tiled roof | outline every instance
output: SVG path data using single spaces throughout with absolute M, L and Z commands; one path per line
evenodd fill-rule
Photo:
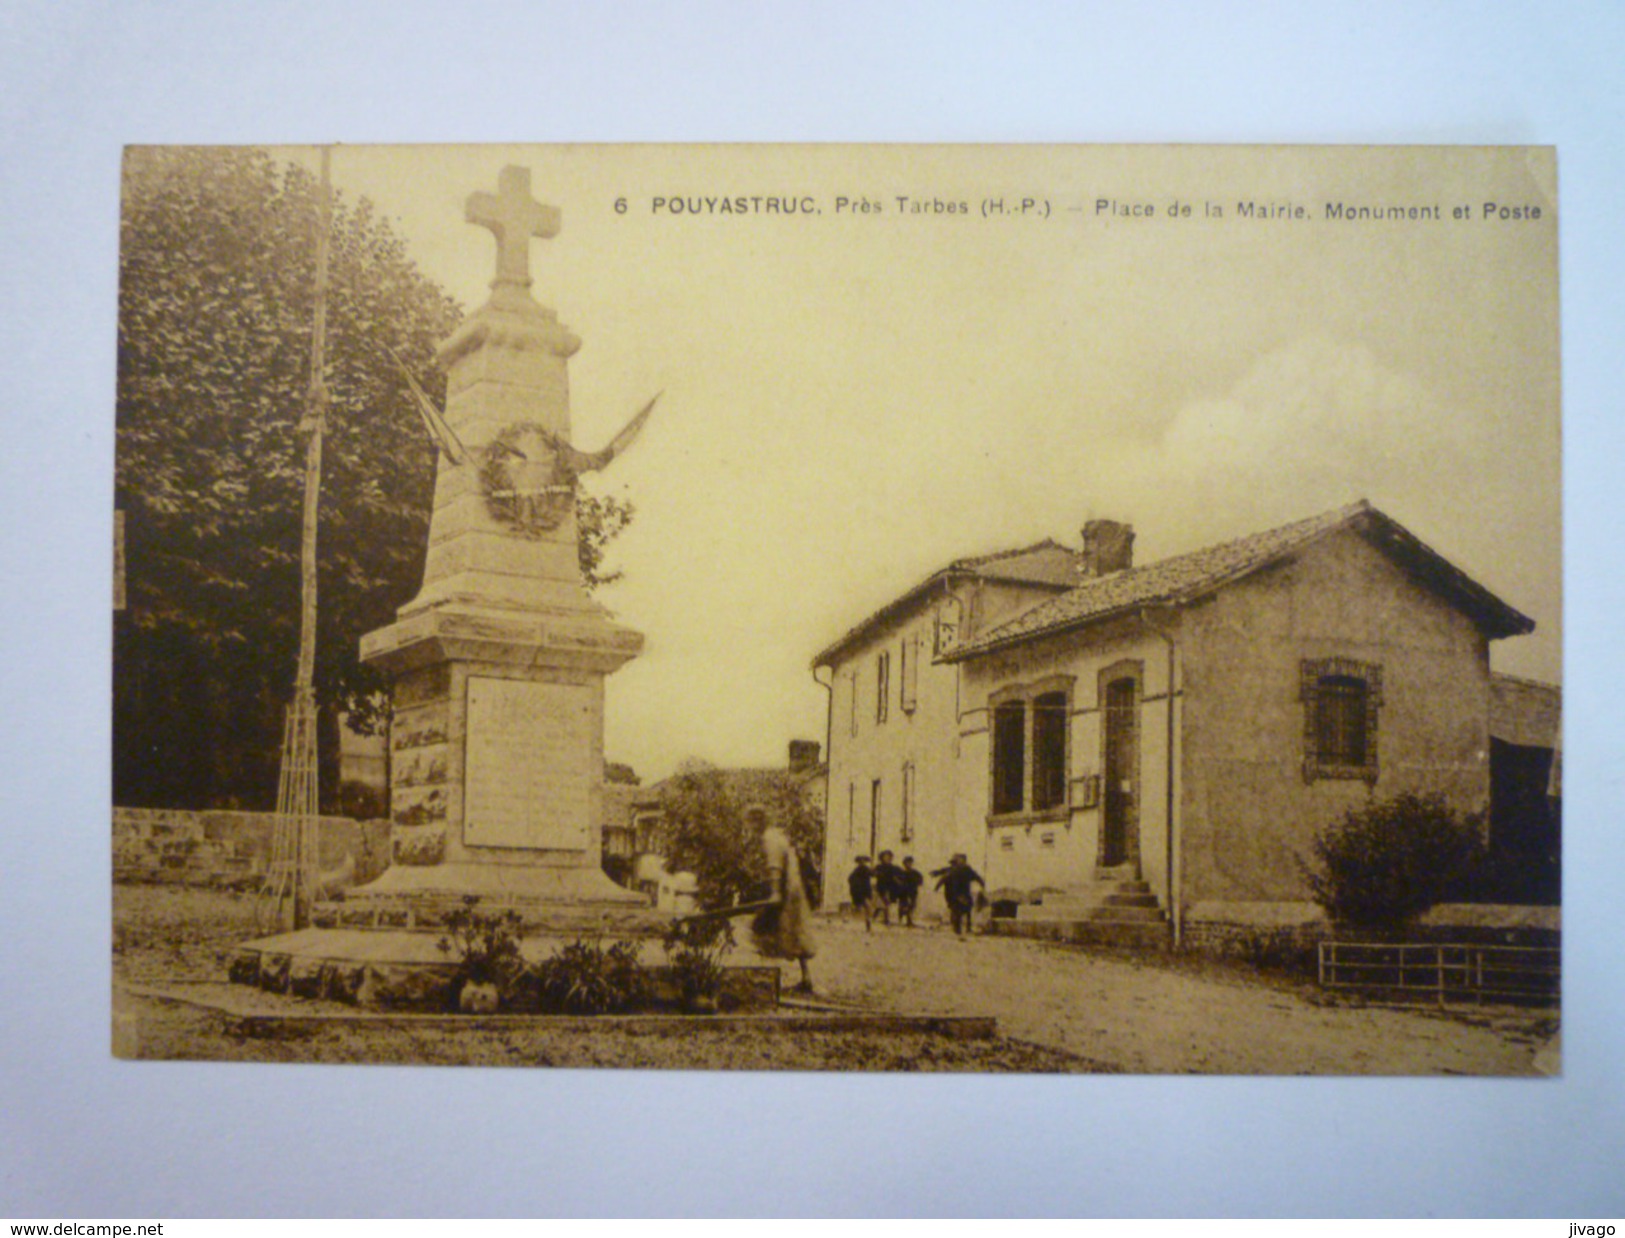
M 1353 527 L 1431 587 L 1444 594 L 1475 618 L 1491 636 L 1516 635 L 1533 630 L 1533 622 L 1494 596 L 1363 499 L 1354 504 L 1273 529 L 1091 580 L 1028 610 L 944 656 L 947 661 L 957 661 L 1044 634 L 1084 625 L 1146 606 L 1176 604 L 1192 600 L 1273 563 L 1331 532 Z
M 899 611 L 939 582 L 954 576 L 974 575 L 987 580 L 1062 589 L 1077 583 L 1078 553 L 1049 538 L 1031 545 L 983 555 L 957 559 L 933 573 L 900 596 L 850 629 L 813 659 L 813 667 L 829 664 L 848 646 L 863 637 L 874 625 Z

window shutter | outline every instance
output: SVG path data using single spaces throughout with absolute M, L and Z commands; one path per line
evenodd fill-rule
M 901 648 L 900 703 L 904 712 L 912 712 L 916 708 L 918 687 L 918 670 L 920 655 L 921 638 L 919 632 L 911 632 L 903 637 Z

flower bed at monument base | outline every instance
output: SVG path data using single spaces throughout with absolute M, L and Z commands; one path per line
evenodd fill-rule
M 302 998 L 335 1001 L 367 1008 L 412 1011 L 456 1010 L 459 964 L 440 949 L 438 934 L 406 931 L 309 929 L 246 942 L 234 949 L 229 966 L 229 979 L 235 983 Z M 744 1013 L 777 1007 L 780 994 L 780 969 L 772 966 L 724 966 L 713 1009 L 723 1013 Z M 679 970 L 669 965 L 649 964 L 641 968 L 648 986 L 632 1010 L 676 1013 L 686 1006 Z M 526 938 L 520 947 L 527 958 L 539 960 L 563 943 L 555 939 Z

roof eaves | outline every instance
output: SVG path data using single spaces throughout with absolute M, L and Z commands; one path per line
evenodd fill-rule
M 1535 630 L 1536 622 L 1501 599 L 1407 529 L 1386 515 L 1373 509 L 1372 520 L 1362 532 L 1369 537 L 1380 530 L 1393 543 L 1388 552 L 1403 560 L 1405 556 L 1420 560 L 1423 567 L 1439 572 L 1443 579 L 1437 582 L 1426 582 L 1439 590 L 1456 595 L 1457 604 L 1478 621 L 1492 639 L 1529 634 Z
M 897 613 L 926 593 L 936 584 L 971 573 L 954 564 L 933 573 L 920 583 L 874 612 L 815 655 L 810 664 L 813 669 L 831 664 L 837 655 L 864 635 L 874 626 Z
M 917 585 L 871 614 L 818 653 L 810 663 L 812 669 L 831 664 L 838 654 L 865 634 L 877 624 L 894 615 L 939 583 L 970 576 L 990 581 L 1051 589 L 1061 592 L 1073 587 L 1069 584 L 1042 580 L 1016 574 L 1001 574 L 985 570 L 985 566 L 1045 550 L 1067 550 L 1059 542 L 1046 538 L 1030 545 L 979 556 L 957 559 L 932 573 Z
M 1535 622 L 1507 604 L 1397 522 L 1362 499 L 1338 511 L 1299 522 L 1311 526 L 1255 558 L 1203 578 L 1184 588 L 1138 597 L 1129 602 L 1032 628 L 1020 628 L 1000 637 L 999 629 L 940 658 L 947 663 L 963 661 L 1045 636 L 1071 631 L 1120 617 L 1149 606 L 1186 605 L 1275 564 L 1334 533 L 1351 528 L 1377 543 L 1379 548 L 1403 560 L 1407 556 L 1442 575 L 1443 581 L 1427 582 L 1455 597 L 1456 604 L 1476 619 L 1493 638 L 1526 634 L 1534 630 Z M 1022 616 L 1016 616 L 1003 626 L 1019 625 Z M 1380 531 L 1387 539 L 1375 538 Z
M 1129 614 L 1158 606 L 1182 605 L 1193 599 L 1173 594 L 1165 596 L 1151 596 L 1102 610 L 1064 619 L 1041 627 L 1017 631 L 1001 637 L 993 634 L 941 655 L 939 660 L 950 663 L 964 661 L 1044 637 L 1061 634 L 1117 619 Z

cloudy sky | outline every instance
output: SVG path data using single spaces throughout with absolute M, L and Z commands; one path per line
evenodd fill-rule
M 1555 182 L 1547 155 L 1518 149 L 1087 147 L 465 147 L 339 147 L 332 172 L 341 193 L 369 197 L 401 232 L 422 268 L 471 308 L 485 300 L 495 257 L 489 233 L 463 223 L 463 201 L 511 163 L 531 168 L 535 196 L 562 209 L 562 232 L 531 247 L 534 293 L 585 341 L 570 366 L 575 441 L 595 449 L 657 389 L 666 392 L 645 436 L 591 487 L 632 498 L 639 514 L 613 553 L 626 578 L 601 596 L 622 621 L 646 634 L 646 653 L 609 680 L 607 752 L 652 780 L 690 754 L 724 764 L 775 764 L 790 737 L 824 738 L 824 693 L 809 674 L 810 657 L 846 628 L 951 558 L 1050 537 L 1075 544 L 1083 520 L 1100 515 L 1131 520 L 1141 563 L 1366 497 L 1537 622 L 1537 634 L 1495 647 L 1497 668 L 1549 680 L 1560 679 L 1561 581 Z M 655 199 L 810 198 L 816 214 L 656 210 Z M 1437 221 L 1326 220 L 1326 204 L 1438 207 Z M 1485 217 L 1485 203 L 1540 209 L 1540 219 Z M 836 210 L 840 198 L 879 204 L 879 214 Z

